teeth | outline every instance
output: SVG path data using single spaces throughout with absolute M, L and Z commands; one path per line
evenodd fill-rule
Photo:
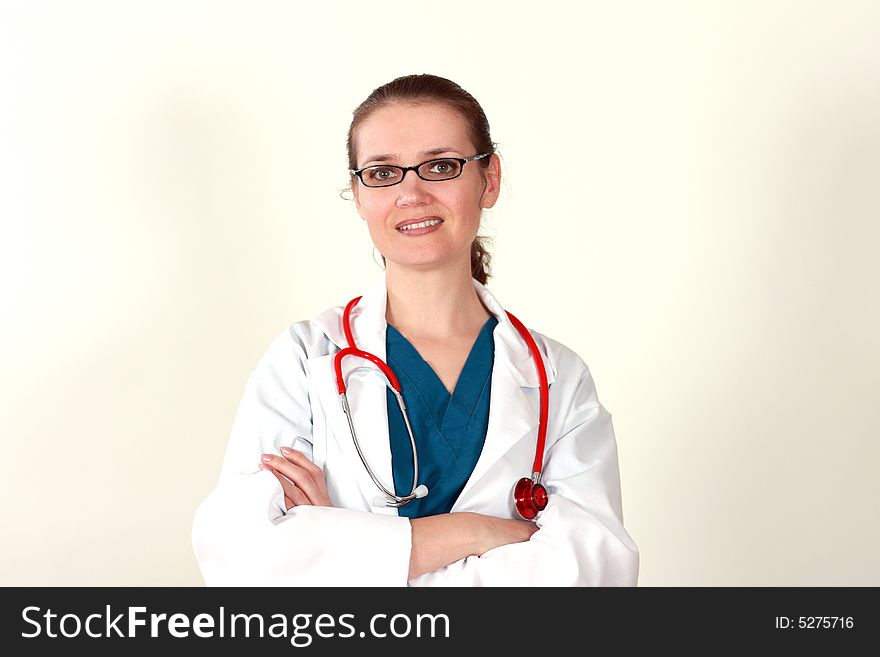
M 412 229 L 421 228 L 437 225 L 443 221 L 439 219 L 432 219 L 421 222 L 404 226 L 397 230 L 404 231 Z

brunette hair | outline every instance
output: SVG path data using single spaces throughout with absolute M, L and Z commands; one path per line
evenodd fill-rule
M 475 98 L 453 81 L 431 74 L 418 74 L 399 77 L 377 88 L 354 110 L 347 140 L 348 167 L 351 171 L 357 168 L 357 155 L 354 142 L 354 134 L 357 127 L 378 109 L 391 103 L 424 104 L 442 104 L 457 113 L 464 121 L 477 153 L 494 153 L 496 144 L 491 140 L 488 120 L 482 108 Z M 473 277 L 485 286 L 490 274 L 491 254 L 486 249 L 486 236 L 477 236 L 471 246 L 471 268 Z M 481 173 L 489 166 L 491 158 L 482 158 L 471 163 L 480 166 Z M 357 177 L 350 174 L 351 188 L 358 183 Z

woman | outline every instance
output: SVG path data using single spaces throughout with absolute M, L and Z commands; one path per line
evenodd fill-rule
M 332 307 L 313 320 L 295 323 L 274 341 L 250 377 L 232 431 L 219 484 L 196 512 L 192 541 L 205 581 L 212 585 L 636 585 L 639 552 L 623 526 L 616 447 L 610 414 L 601 406 L 587 366 L 572 350 L 536 332 L 531 332 L 541 363 L 498 301 L 486 290 L 488 255 L 477 237 L 482 209 L 493 207 L 499 195 L 501 172 L 486 118 L 477 100 L 453 82 L 429 74 L 401 77 L 375 90 L 355 111 L 347 142 L 354 203 L 387 267 L 384 278 L 349 307 L 350 336 L 346 334 L 343 307 Z M 546 506 L 532 522 L 519 518 L 513 502 L 514 483 L 532 473 L 541 411 L 541 370 L 549 385 L 542 481 L 547 493 Z M 338 395 L 334 356 L 352 343 L 386 361 L 401 381 L 412 436 L 392 391 L 383 384 L 376 365 L 348 355 L 339 367 L 347 389 L 351 425 Z

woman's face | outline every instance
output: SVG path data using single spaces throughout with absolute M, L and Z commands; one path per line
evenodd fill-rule
M 470 247 L 479 229 L 481 210 L 495 205 L 500 190 L 500 164 L 493 154 L 489 169 L 481 172 L 480 160 L 466 163 L 459 178 L 441 181 L 424 181 L 413 171 L 407 171 L 401 183 L 386 187 L 365 187 L 358 179 L 353 186 L 355 202 L 360 215 L 367 223 L 373 242 L 390 266 L 401 266 L 423 270 L 459 265 L 470 270 Z M 465 158 L 476 154 L 464 123 L 454 111 L 438 104 L 414 105 L 392 104 L 378 109 L 357 128 L 354 134 L 358 168 L 379 164 L 408 166 L 447 156 Z M 401 230 L 400 225 L 414 220 L 441 219 L 441 223 L 429 230 Z

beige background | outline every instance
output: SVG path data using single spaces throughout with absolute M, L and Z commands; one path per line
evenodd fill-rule
M 539 2 L 445 2 L 431 10 L 414 3 L 374 5 L 358 2 L 3 2 L 0 6 L 0 400 L 1 585 L 200 585 L 190 545 L 191 514 L 214 483 L 246 378 L 272 339 L 289 324 L 349 299 L 382 274 L 354 206 L 337 195 L 346 182 L 344 143 L 352 111 L 373 88 L 401 74 L 431 72 L 456 80 L 484 104 L 506 175 L 500 203 L 485 216 L 485 232 L 495 239 L 493 292 L 527 324 L 573 347 L 591 367 L 602 403 L 612 412 L 618 441 L 626 525 L 641 550 L 641 585 L 880 585 L 880 415 L 880 311 L 876 288 L 880 275 L 880 4 L 873 2 Z

